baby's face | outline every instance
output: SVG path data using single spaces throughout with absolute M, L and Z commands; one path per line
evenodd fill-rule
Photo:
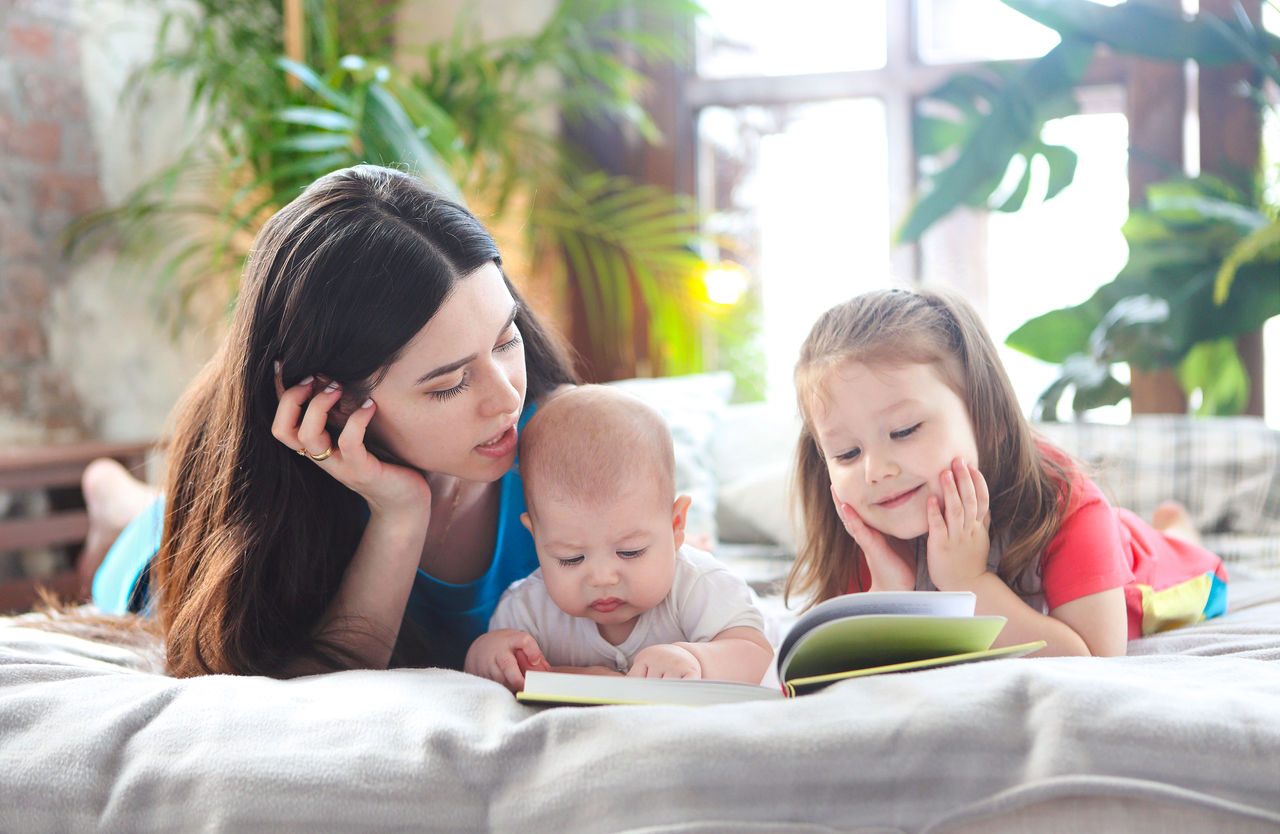
M 687 497 L 678 498 L 674 507 L 657 485 L 641 483 L 624 489 L 617 497 L 607 500 L 592 498 L 573 500 L 543 496 L 531 501 L 524 521 L 532 531 L 544 580 L 553 601 L 566 613 L 595 621 L 602 636 L 616 646 L 629 636 L 639 615 L 659 604 L 671 590 L 677 549 L 682 543 Z

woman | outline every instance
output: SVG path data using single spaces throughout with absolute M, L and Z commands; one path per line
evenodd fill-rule
M 268 221 L 253 246 L 229 336 L 177 405 L 164 487 L 163 534 L 145 511 L 112 546 L 94 580 L 94 598 L 107 610 L 142 603 L 146 584 L 165 636 L 170 671 L 180 676 L 214 673 L 289 675 L 321 670 L 409 663 L 460 666 L 467 646 L 482 631 L 502 590 L 537 566 L 531 539 L 517 520 L 524 508 L 514 464 L 517 428 L 542 398 L 575 379 L 564 351 L 531 314 L 503 273 L 494 241 L 472 214 L 397 170 L 362 165 L 323 176 Z

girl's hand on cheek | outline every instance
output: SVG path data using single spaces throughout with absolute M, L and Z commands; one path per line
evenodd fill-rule
M 840 499 L 832 486 L 832 497 L 839 516 L 846 530 L 862 550 L 871 574 L 871 590 L 882 591 L 914 590 L 916 569 L 906 544 L 895 539 L 902 552 L 896 549 L 884 534 L 865 523 L 851 505 Z
M 330 383 L 320 391 L 314 391 L 318 383 L 310 377 L 288 389 L 284 389 L 277 369 L 275 382 L 279 403 L 272 427 L 274 437 L 304 457 L 304 462 L 318 466 L 344 485 L 361 495 L 369 503 L 371 512 L 403 512 L 421 515 L 430 504 L 430 489 L 421 474 L 409 468 L 384 462 L 369 452 L 364 442 L 366 431 L 378 407 L 370 398 L 349 414 L 335 442 L 329 428 L 331 413 L 342 399 L 342 388 L 336 383 Z
M 931 581 L 941 590 L 965 589 L 986 572 L 990 547 L 989 530 L 990 518 L 988 489 L 984 478 L 978 470 L 958 458 L 952 462 L 951 468 L 940 475 L 941 501 L 935 496 L 930 496 L 927 505 L 928 524 L 927 557 Z

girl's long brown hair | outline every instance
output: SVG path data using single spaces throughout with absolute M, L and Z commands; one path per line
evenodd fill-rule
M 803 427 L 797 444 L 794 476 L 801 526 L 797 557 L 786 581 L 785 598 L 799 593 L 812 604 L 862 587 L 859 574 L 860 548 L 845 530 L 832 502 L 830 476 L 813 428 L 812 408 L 829 370 L 847 361 L 886 365 L 932 363 L 964 403 L 975 432 L 980 469 L 989 486 L 992 538 L 1005 533 L 1005 546 L 997 570 L 1002 580 L 1018 589 L 1030 591 L 1040 556 L 1056 533 L 1070 498 L 1069 458 L 1052 450 L 1047 454 L 1021 410 L 994 345 L 975 310 L 959 295 L 946 290 L 892 290 L 868 292 L 829 310 L 818 319 L 802 347 L 794 375 Z
M 162 546 L 152 567 L 170 671 L 180 676 L 214 673 L 283 675 L 297 660 L 337 669 L 352 664 L 330 635 L 317 635 L 317 624 L 336 592 L 363 531 L 365 510 L 361 497 L 272 437 L 271 426 L 277 408 L 273 361 L 280 360 L 286 387 L 311 374 L 341 383 L 347 408 L 360 403 L 413 336 L 431 319 L 456 282 L 490 261 L 502 265 L 495 243 L 479 221 L 465 208 L 429 191 L 417 179 L 392 169 L 360 165 L 322 177 L 269 220 L 254 243 L 228 337 L 177 404 L 165 482 L 166 510 Z M 538 323 L 508 280 L 520 310 L 516 319 L 525 347 L 530 401 L 575 378 L 567 357 L 557 340 Z

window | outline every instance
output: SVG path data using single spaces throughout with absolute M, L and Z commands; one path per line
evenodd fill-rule
M 766 394 L 772 399 L 792 397 L 792 372 L 799 347 L 819 312 L 859 292 L 886 285 L 890 272 L 889 256 L 888 185 L 885 173 L 888 155 L 883 104 L 875 98 L 861 98 L 776 106 L 706 107 L 699 116 L 700 203 L 711 209 L 712 230 L 748 243 L 745 252 L 724 253 L 761 279 Z
M 713 0 L 700 26 L 695 76 L 685 88 L 697 136 L 697 196 L 713 231 L 733 235 L 746 250 L 720 254 L 741 263 L 759 283 L 768 399 L 792 398 L 791 372 L 800 343 L 819 314 L 833 304 L 865 290 L 906 282 L 946 283 L 961 288 L 985 316 L 997 343 L 1030 316 L 1085 299 L 1123 265 L 1126 251 L 1119 229 L 1127 210 L 1127 127 L 1122 90 L 1113 83 L 1089 98 L 1086 113 L 1050 126 L 1061 142 L 1083 153 L 1073 192 L 1042 205 L 1034 201 L 1014 216 L 961 213 L 936 226 L 918 247 L 889 248 L 890 235 L 909 207 L 916 183 L 910 125 L 916 99 L 957 70 L 973 68 L 973 61 L 1036 57 L 1056 45 L 1058 35 L 995 0 L 930 0 L 850 3 L 845 0 L 807 0 L 778 15 L 774 4 L 752 0 Z M 1029 410 L 1054 369 L 1006 348 L 1006 359 L 1024 409 Z M 1065 242 L 1072 238 L 1094 241 L 1086 247 Z M 1062 255 L 1044 265 L 1046 250 Z

